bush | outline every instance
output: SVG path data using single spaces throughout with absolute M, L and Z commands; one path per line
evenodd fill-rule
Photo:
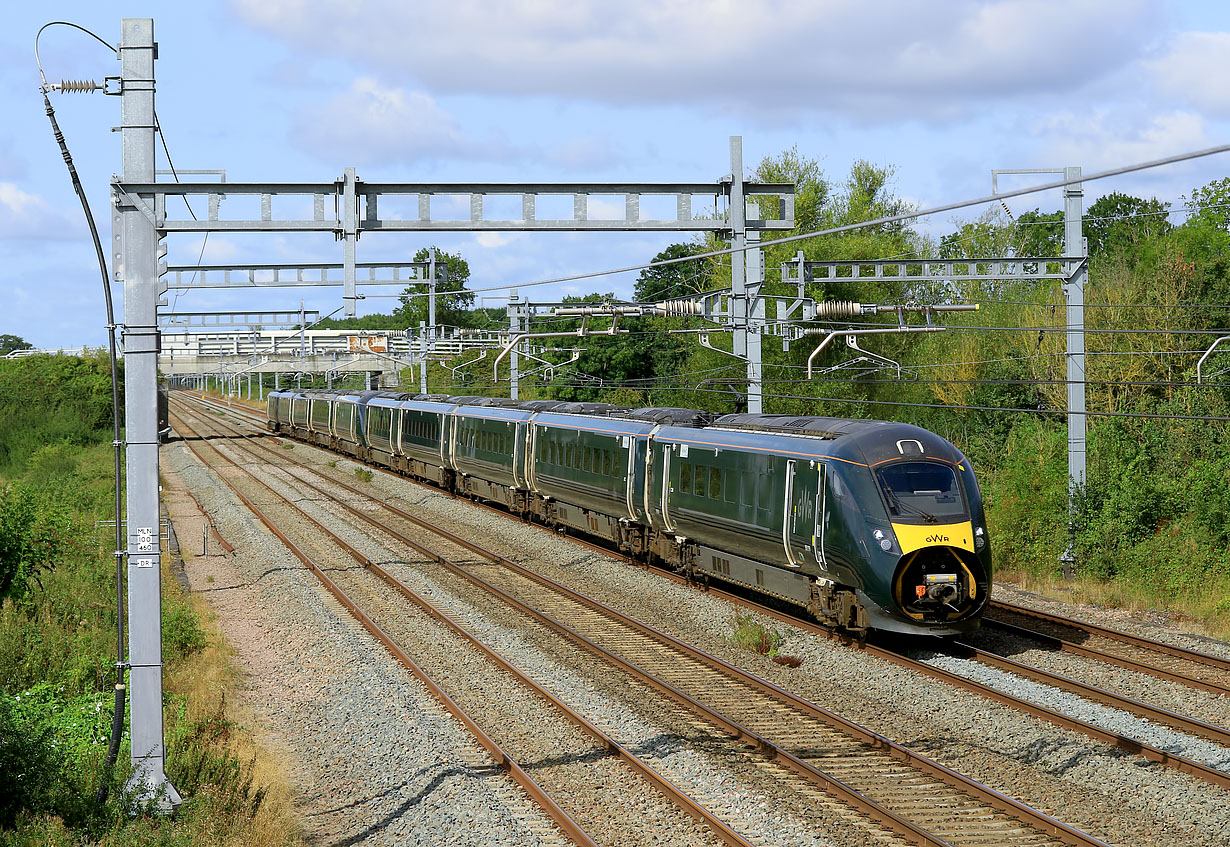
M 209 643 L 197 614 L 184 599 L 177 598 L 173 599 L 167 598 L 164 602 L 162 612 L 162 630 L 164 659 L 168 662 L 181 661 L 188 656 L 206 647 Z
M 10 484 L 0 489 L 0 598 L 23 599 L 39 578 L 39 572 L 51 566 L 67 544 L 71 534 L 71 517 L 64 509 L 27 488 Z
M 32 726 L 17 713 L 15 699 L 0 693 L 0 774 L 5 775 L 0 781 L 0 828 L 12 827 L 19 811 L 44 811 L 49 790 L 57 780 L 56 758 L 49 739 L 50 731 Z

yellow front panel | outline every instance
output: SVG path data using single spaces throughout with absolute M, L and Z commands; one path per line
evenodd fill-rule
M 924 547 L 941 545 L 955 547 L 974 552 L 972 522 L 941 525 L 937 524 L 911 525 L 893 523 L 892 526 L 904 555 Z

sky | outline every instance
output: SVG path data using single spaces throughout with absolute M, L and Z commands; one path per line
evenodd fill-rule
M 839 185 L 859 158 L 895 169 L 895 194 L 923 209 L 990 194 L 992 168 L 1082 168 L 1085 174 L 1230 142 L 1230 4 L 1216 0 L 915 0 L 594 0 L 420 0 L 235 0 L 188 3 L 55 2 L 13 4 L 0 38 L 0 293 L 0 330 L 44 348 L 105 344 L 105 312 L 93 247 L 43 108 L 34 56 L 34 33 L 49 20 L 72 21 L 117 44 L 121 17 L 153 17 L 157 44 L 157 111 L 175 166 L 181 169 L 225 169 L 228 180 L 332 182 L 349 166 L 372 182 L 715 182 L 730 170 L 729 136 L 742 135 L 745 171 L 791 148 L 819 161 L 827 179 Z M 681 233 L 371 233 L 359 241 L 359 261 L 406 260 L 431 243 L 467 258 L 473 288 L 507 286 L 646 262 Z M 119 97 L 52 94 L 56 113 L 106 239 L 109 181 L 120 168 Z M 1230 153 L 1085 185 L 1085 204 L 1115 190 L 1180 206 L 1193 189 L 1230 174 Z M 205 263 L 342 261 L 332 236 L 216 235 L 203 246 Z M 171 300 L 176 311 L 298 309 L 300 297 L 324 315 L 341 306 L 341 289 L 264 289 L 257 291 L 193 290 Z M 113 53 L 75 29 L 51 27 L 39 41 L 43 66 L 50 80 L 118 75 Z M 522 290 L 541 302 L 596 290 L 631 297 L 635 273 Z M 193 265 L 203 253 L 200 235 L 180 235 L 170 238 L 168 262 Z M 981 209 L 926 218 L 919 230 L 938 237 Z M 1056 191 L 1008 201 L 1012 211 L 1060 209 Z M 370 296 L 359 303 L 359 314 L 391 311 L 397 300 Z M 502 306 L 503 292 L 484 293 L 483 305 Z M 1032 177 L 1012 177 L 1000 189 L 1024 187 Z

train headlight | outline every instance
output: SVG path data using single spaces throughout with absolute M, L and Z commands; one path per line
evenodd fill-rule
M 974 543 L 976 550 L 980 550 L 986 545 L 986 537 L 984 528 L 980 527 L 976 527 L 974 531 Z
M 872 534 L 883 551 L 887 552 L 892 550 L 892 542 L 881 529 L 875 529 Z

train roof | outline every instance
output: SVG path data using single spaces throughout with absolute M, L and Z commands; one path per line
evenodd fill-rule
M 897 425 L 885 421 L 857 419 L 848 419 L 814 416 L 777 415 L 739 413 L 719 416 L 712 421 L 712 425 L 729 428 L 788 433 L 804 433 L 815 436 L 834 439 L 880 427 Z
M 707 447 L 719 437 L 731 447 L 759 448 L 765 445 L 764 438 L 778 439 L 778 447 L 797 450 L 800 455 L 815 456 L 824 455 L 871 467 L 894 460 L 935 459 L 952 463 L 960 461 L 963 455 L 946 439 L 925 429 L 909 424 L 875 420 L 833 418 L 808 416 L 735 414 L 721 416 L 699 432 L 677 428 L 660 431 L 660 437 L 686 441 L 704 441 Z M 798 446 L 804 439 L 815 446 L 804 448 Z
M 699 410 L 677 407 L 642 407 L 625 412 L 622 416 L 633 419 L 651 421 L 657 423 L 678 426 L 702 427 L 714 422 L 714 414 Z
M 629 411 L 626 407 L 620 407 L 613 404 L 596 402 L 564 402 L 552 410 L 561 413 L 600 416 L 608 416 Z
M 457 405 L 489 407 L 507 407 L 519 405 L 518 401 L 513 400 L 510 398 L 500 398 L 475 395 L 458 395 L 448 397 L 447 402 Z

